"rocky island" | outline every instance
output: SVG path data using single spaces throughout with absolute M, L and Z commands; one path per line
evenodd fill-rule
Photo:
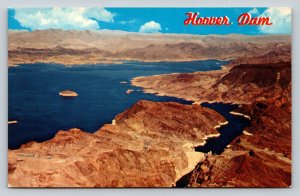
M 59 92 L 59 95 L 65 97 L 76 97 L 79 95 L 75 92 L 70 90 L 66 90 Z
M 17 124 L 19 122 L 16 120 L 12 120 L 7 122 L 9 123 L 7 124 Z
M 133 92 L 135 90 L 131 89 L 128 89 L 126 92 L 126 94 L 129 94 Z

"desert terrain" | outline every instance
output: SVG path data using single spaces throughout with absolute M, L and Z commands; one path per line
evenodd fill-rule
M 164 34 L 156 33 L 152 34 L 138 33 L 132 33 L 121 31 L 102 30 L 94 31 L 84 31 L 58 30 L 51 29 L 47 30 L 38 30 L 30 32 L 26 31 L 16 31 L 10 30 L 8 33 L 9 40 L 8 44 L 9 66 L 21 64 L 42 62 L 45 63 L 54 63 L 68 65 L 93 64 L 102 63 L 121 63 L 124 61 L 148 61 L 152 62 L 167 61 L 186 61 L 212 59 L 218 59 L 222 60 L 235 59 L 239 57 L 248 57 L 260 55 L 277 50 L 282 47 L 288 48 L 290 44 L 290 37 L 286 35 L 272 35 L 254 36 L 238 35 L 234 34 L 230 35 L 210 35 L 204 36 L 200 35 L 178 34 Z
M 8 151 L 8 185 L 14 187 L 174 187 L 179 179 L 190 172 L 187 187 L 289 187 L 291 183 L 291 61 L 290 36 L 281 35 L 255 36 L 233 35 L 220 36 L 216 35 L 208 36 L 151 34 L 151 35 L 117 32 L 109 32 L 45 30 L 30 32 L 9 32 L 9 65 L 40 62 L 49 63 L 59 63 L 67 65 L 92 63 L 120 63 L 125 60 L 154 61 L 187 61 L 205 59 L 232 59 L 232 61 L 221 70 L 180 74 L 168 74 L 133 78 L 131 82 L 133 86 L 141 87 L 146 93 L 171 96 L 193 101 L 192 106 L 171 102 L 154 102 L 141 100 L 114 118 L 111 124 L 107 124 L 92 134 L 76 128 L 58 132 L 53 139 L 41 143 L 31 142 L 23 145 L 18 149 Z M 234 103 L 241 105 L 233 113 L 250 117 L 250 126 L 245 129 L 243 134 L 239 136 L 219 155 L 194 151 L 196 146 L 204 145 L 208 137 L 218 137 L 217 127 L 226 122 L 225 118 L 215 111 L 199 105 L 204 102 Z
M 195 105 L 188 106 L 172 102 L 163 102 L 139 101 L 129 109 L 118 115 L 111 124 L 106 124 L 93 134 L 87 133 L 77 129 L 73 129 L 65 131 L 59 131 L 53 139 L 40 143 L 33 142 L 22 145 L 20 149 L 8 151 L 8 162 L 8 182 L 10 186 L 25 187 L 172 187 L 180 177 L 193 170 L 196 165 L 206 157 L 203 153 L 195 152 L 194 147 L 203 143 L 208 137 L 217 136 L 219 132 L 214 128 L 226 120 L 219 114 L 213 110 Z
M 204 102 L 213 102 L 236 103 L 241 105 L 235 112 L 236 114 L 249 116 L 251 120 L 251 125 L 245 129 L 243 134 L 234 140 L 225 150 L 221 155 L 211 155 L 204 161 L 199 163 L 192 175 L 188 186 L 193 187 L 287 187 L 291 185 L 291 69 L 290 52 L 283 50 L 256 57 L 237 59 L 232 62 L 222 70 L 206 72 L 199 72 L 187 74 L 174 74 L 134 78 L 131 84 L 142 87 L 146 93 L 154 93 L 158 95 L 163 95 L 174 96 L 193 101 L 197 104 Z

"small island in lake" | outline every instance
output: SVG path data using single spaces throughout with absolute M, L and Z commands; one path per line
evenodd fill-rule
M 16 120 L 11 120 L 13 121 L 8 121 L 8 124 L 17 124 L 19 122 Z
M 70 90 L 66 90 L 59 92 L 59 95 L 65 97 L 76 97 L 79 95 L 75 92 Z
M 133 92 L 135 90 L 131 89 L 128 89 L 126 92 L 126 94 L 129 94 Z

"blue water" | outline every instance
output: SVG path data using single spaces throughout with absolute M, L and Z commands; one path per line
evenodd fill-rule
M 212 109 L 216 111 L 222 115 L 228 122 L 228 124 L 220 127 L 218 130 L 220 134 L 220 136 L 215 138 L 211 138 L 207 140 L 206 144 L 203 146 L 196 147 L 195 150 L 197 151 L 206 153 L 211 151 L 214 154 L 220 154 L 223 152 L 227 145 L 229 145 L 238 135 L 242 134 L 243 130 L 248 126 L 250 125 L 250 120 L 244 117 L 230 114 L 231 111 L 235 110 L 238 106 L 239 105 L 234 104 L 212 103 L 202 103 L 201 105 Z
M 228 144 L 229 144 L 238 136 L 243 132 L 244 128 L 245 128 L 250 125 L 250 120 L 247 119 L 241 116 L 236 116 L 229 113 L 239 107 L 235 104 L 229 104 L 219 103 L 215 102 L 217 103 L 202 103 L 201 106 L 209 108 L 214 110 L 221 114 L 228 122 L 228 124 L 222 126 L 218 130 L 220 134 L 220 136 L 215 138 L 211 138 L 207 140 L 205 145 L 203 146 L 196 147 L 195 150 L 199 152 L 203 152 L 206 153 L 211 152 L 214 154 L 221 154 L 224 150 Z M 185 175 L 180 178 L 176 183 L 176 187 L 179 188 L 187 187 L 189 183 L 191 175 L 192 175 L 193 171 L 191 171 Z
M 130 94 L 126 94 L 127 89 L 139 89 L 130 85 L 130 81 L 133 77 L 173 73 L 185 73 L 199 71 L 218 70 L 223 65 L 228 63 L 228 61 L 209 60 L 204 61 L 184 62 L 173 63 L 165 62 L 154 63 L 134 62 L 127 62 L 117 65 L 86 65 L 71 67 L 66 67 L 62 65 L 46 64 L 26 64 L 9 68 L 8 73 L 9 86 L 8 99 L 8 116 L 9 120 L 17 120 L 19 124 L 14 124 L 8 125 L 8 148 L 14 149 L 29 141 L 36 141 L 40 142 L 52 138 L 58 130 L 66 130 L 70 128 L 80 128 L 88 132 L 96 132 L 104 123 L 111 123 L 111 120 L 119 113 L 128 108 L 136 102 L 142 99 L 156 101 L 174 101 L 186 104 L 190 104 L 190 102 L 175 98 L 169 97 L 162 97 L 149 94 L 145 94 L 140 91 L 135 91 Z M 66 98 L 58 95 L 59 91 L 70 89 L 80 94 L 75 98 Z M 127 81 L 127 84 L 120 84 L 121 81 Z

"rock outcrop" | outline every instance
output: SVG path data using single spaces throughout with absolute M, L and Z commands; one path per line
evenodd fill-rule
M 221 155 L 208 155 L 205 161 L 200 162 L 192 174 L 187 185 L 191 187 L 289 187 L 291 184 L 291 72 L 291 65 L 290 54 L 283 51 L 282 53 L 270 54 L 253 58 L 249 58 L 236 60 L 222 70 L 206 72 L 199 72 L 187 74 L 175 74 L 156 76 L 142 77 L 133 79 L 132 84 L 144 88 L 144 91 L 161 95 L 174 96 L 193 101 L 197 103 L 206 102 L 216 102 L 216 101 L 241 104 L 241 106 L 233 112 L 244 115 L 251 118 L 251 125 L 244 130 L 244 133 L 228 146 Z
M 251 116 L 251 126 L 244 130 L 249 134 L 244 134 L 235 139 L 230 146 L 226 148 L 224 152 L 220 155 L 209 155 L 206 160 L 200 163 L 193 172 L 189 182 L 189 186 L 196 187 L 289 187 L 291 184 L 291 120 L 290 122 L 291 111 L 288 105 L 284 104 L 278 107 L 271 103 L 263 102 L 257 102 L 250 106 L 243 106 L 239 108 L 239 112 L 244 112 Z M 204 164 L 208 170 L 199 167 Z
M 214 127 L 226 120 L 213 110 L 196 105 L 186 105 L 170 102 L 161 102 L 139 101 L 129 109 L 116 116 L 112 123 L 105 125 L 93 134 L 84 132 L 78 129 L 71 129 L 67 131 L 59 131 L 53 139 L 40 143 L 32 142 L 22 145 L 20 149 L 8 151 L 8 182 L 11 186 L 20 187 L 172 187 L 180 177 L 193 170 L 197 163 L 204 160 L 204 153 L 195 152 L 194 147 L 203 142 L 209 135 L 218 134 Z
M 291 82 L 291 66 L 290 53 L 286 53 L 282 51 L 283 55 L 281 57 L 278 50 L 278 55 L 270 57 L 269 54 L 263 56 L 253 57 L 253 63 L 250 62 L 250 58 L 245 58 L 248 60 L 239 60 L 226 66 L 221 70 L 202 72 L 179 74 L 173 74 L 159 75 L 144 77 L 139 77 L 135 78 L 130 82 L 135 86 L 142 87 L 145 92 L 150 93 L 154 93 L 160 95 L 172 96 L 193 101 L 197 103 L 206 102 L 220 102 L 246 104 L 251 104 L 254 100 L 258 99 L 258 100 L 270 97 L 283 89 L 288 89 Z M 237 62 L 248 62 L 248 64 L 242 64 L 236 65 Z M 267 61 L 263 62 L 258 59 L 262 59 L 265 56 Z

